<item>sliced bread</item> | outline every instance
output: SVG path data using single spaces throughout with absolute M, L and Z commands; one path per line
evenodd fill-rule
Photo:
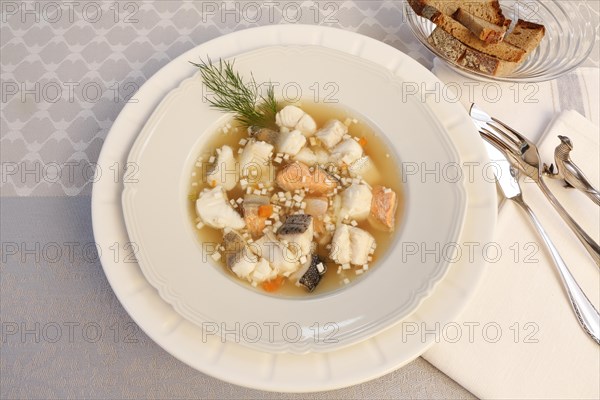
M 545 34 L 545 26 L 519 19 L 511 33 L 505 36 L 505 41 L 514 46 L 524 50 L 528 53 L 531 53 L 539 45 Z
M 417 15 L 419 15 L 429 19 L 437 13 L 441 13 L 450 16 L 452 15 L 460 8 L 472 15 L 476 16 L 498 26 L 506 26 L 506 19 L 503 14 L 498 0 L 407 0 Z
M 502 60 L 476 50 L 466 45 L 442 29 L 438 27 L 433 32 L 428 39 L 428 42 L 439 51 L 448 59 L 468 69 L 494 76 L 506 76 L 515 70 L 521 63 Z
M 464 6 L 468 13 L 483 19 L 493 24 L 500 26 L 505 26 L 511 23 L 503 15 L 497 0 L 407 0 L 417 15 L 427 18 L 460 41 L 464 44 L 483 53 L 494 56 L 500 59 L 513 62 L 521 62 L 526 54 L 524 50 L 503 41 L 496 43 L 487 43 L 475 35 L 465 26 L 450 16 Z
M 435 24 L 464 44 L 476 50 L 503 60 L 514 62 L 521 62 L 524 58 L 526 54 L 524 50 L 504 41 L 497 43 L 486 43 L 473 34 L 469 29 L 451 17 L 441 13 L 432 19 Z
M 507 26 L 500 26 L 487 21 L 484 19 L 469 13 L 462 8 L 460 8 L 453 14 L 453 18 L 469 29 L 471 32 L 481 40 L 487 43 L 498 43 L 503 40 L 507 30 Z

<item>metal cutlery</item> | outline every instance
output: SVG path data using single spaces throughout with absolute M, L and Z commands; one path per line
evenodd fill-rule
M 570 153 L 573 149 L 573 145 L 571 141 L 568 137 L 559 135 L 561 144 L 556 147 L 554 155 L 555 163 L 548 166 L 544 165 L 544 174 L 550 178 L 564 180 L 567 187 L 575 188 L 581 191 L 591 199 L 595 204 L 600 205 L 600 193 L 589 181 L 578 166 L 571 160 Z
M 485 133 L 487 139 L 497 147 L 503 148 L 507 158 L 511 163 L 522 171 L 535 182 L 559 214 L 577 236 L 593 259 L 596 265 L 600 267 L 600 247 L 579 225 L 562 206 L 549 189 L 543 180 L 543 175 L 544 169 L 539 154 L 538 150 L 535 144 L 519 133 L 502 122 L 490 116 L 474 104 L 472 104 L 470 112 L 471 117 L 476 121 L 480 128 L 480 133 Z
M 506 157 L 510 152 L 506 145 L 499 143 L 495 137 L 484 131 L 479 132 L 485 140 L 490 159 L 497 163 L 498 168 L 494 169 L 498 185 L 507 199 L 511 200 L 520 206 L 526 213 L 544 241 L 551 255 L 578 321 L 582 327 L 590 337 L 600 344 L 600 315 L 577 283 L 548 235 L 531 209 L 524 201 L 518 180 L 518 171 Z

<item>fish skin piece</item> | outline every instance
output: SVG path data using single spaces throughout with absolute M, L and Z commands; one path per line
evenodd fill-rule
M 322 276 L 326 273 L 327 269 L 325 262 L 317 255 L 313 254 L 308 260 L 305 264 L 295 275 L 299 277 L 297 281 L 298 284 L 305 287 L 309 291 L 307 292 L 312 292 L 316 288 L 320 281 Z M 322 263 L 323 267 L 323 272 L 319 272 L 317 265 Z
M 300 252 L 299 256 L 311 254 L 312 246 L 312 240 L 314 235 L 313 220 L 312 216 L 305 214 L 295 214 L 287 217 L 283 224 L 277 231 L 277 235 L 280 240 L 285 240 L 290 244 L 287 246 L 295 251 L 299 248 Z
M 396 193 L 391 189 L 388 193 L 384 192 L 386 188 L 380 185 L 377 185 L 373 187 L 372 193 L 373 195 L 369 217 L 369 221 L 375 228 L 390 232 L 394 230 L 395 224 L 395 215 L 398 205 Z
M 245 194 L 242 206 L 244 219 L 248 230 L 254 239 L 260 237 L 266 225 L 265 224 L 267 218 L 259 216 L 259 207 L 265 205 L 271 204 L 269 198 L 270 197 L 250 194 Z
M 206 173 L 206 182 L 210 183 L 215 182 L 212 186 L 219 185 L 223 187 L 225 191 L 229 191 L 235 187 L 239 179 L 239 172 L 237 169 L 237 164 L 231 147 L 224 145 L 219 150 L 215 161 L 208 169 Z
M 331 248 L 329 257 L 338 264 L 345 264 L 350 263 L 351 259 L 351 254 L 350 233 L 349 226 L 345 224 L 338 224 L 334 233 L 331 244 Z
M 250 130 L 250 135 L 256 139 L 256 140 L 265 142 L 274 146 L 276 145 L 279 137 L 280 133 L 271 129 L 267 128 L 259 128 L 252 127 Z
M 335 186 L 335 181 L 328 173 L 319 167 L 315 167 L 312 173 L 309 167 L 303 163 L 295 161 L 278 172 L 276 179 L 276 183 L 284 190 L 293 192 L 298 189 L 306 189 L 310 192 L 316 194 L 324 194 L 332 191 Z
M 293 156 L 297 155 L 304 147 L 307 141 L 305 136 L 298 130 L 294 130 L 289 132 L 281 132 L 279 138 L 277 142 L 277 151 L 280 153 L 284 153 Z
M 220 185 L 214 188 L 206 190 L 200 193 L 199 197 L 196 202 L 196 210 L 197 214 L 205 225 L 219 229 L 230 228 L 235 230 L 239 230 L 245 228 L 245 220 L 235 211 L 227 200 L 225 193 Z
M 251 281 L 252 277 L 251 276 L 257 265 L 258 257 L 250 252 L 242 236 L 238 233 L 234 231 L 229 231 L 223 236 L 224 257 L 226 265 L 238 278 L 244 279 Z
M 366 219 L 371 211 L 372 197 L 371 189 L 366 184 L 353 184 L 344 190 L 341 195 L 342 204 L 341 205 L 340 216 L 343 220 L 346 216 L 351 220 L 361 221 Z
M 350 165 L 359 159 L 363 156 L 363 149 L 361 145 L 355 140 L 350 138 L 342 141 L 334 147 L 331 151 L 331 159 L 339 164 L 343 164 Z
M 374 237 L 368 232 L 357 227 L 349 226 L 350 246 L 350 250 L 351 256 L 350 263 L 354 265 L 363 265 L 368 263 L 368 258 L 371 252 L 371 249 L 375 241 Z
M 342 140 L 343 136 L 348 133 L 348 127 L 340 121 L 336 119 L 328 120 L 321 129 L 317 131 L 315 135 L 321 142 L 323 146 L 327 149 L 331 149 Z

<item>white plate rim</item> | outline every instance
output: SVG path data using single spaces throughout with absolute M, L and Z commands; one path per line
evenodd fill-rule
M 100 258 L 108 280 L 121 303 L 140 327 L 158 344 L 178 359 L 207 374 L 240 385 L 269 391 L 307 392 L 340 388 L 378 377 L 403 365 L 420 355 L 434 343 L 433 339 L 399 342 L 398 335 L 402 333 L 401 323 L 362 343 L 332 353 L 312 354 L 300 357 L 291 355 L 271 355 L 248 349 L 230 342 L 224 344 L 210 336 L 199 342 L 199 329 L 181 318 L 159 298 L 157 293 L 143 277 L 136 264 L 124 264 L 120 259 L 117 263 L 104 251 Z M 422 77 L 424 82 L 440 85 L 440 81 L 414 60 L 388 45 L 358 34 L 331 28 L 300 25 L 281 25 L 256 28 L 235 32 L 200 45 L 177 58 L 150 78 L 134 97 L 137 103 L 126 105 L 114 124 L 99 157 L 98 165 L 108 167 L 116 162 L 123 163 L 133 140 L 148 116 L 166 93 L 177 85 L 184 78 L 177 75 L 175 64 L 200 53 L 220 54 L 225 57 L 270 44 L 311 44 L 334 48 L 378 62 L 392 70 L 402 63 L 409 63 Z M 448 322 L 458 315 L 472 296 L 483 274 L 483 258 L 478 256 L 470 263 L 460 261 L 454 264 L 433 295 L 425 301 L 417 311 L 405 320 Z M 127 241 L 120 204 L 121 182 L 100 179 L 94 186 L 92 197 L 92 213 L 94 234 L 99 246 L 110 246 L 118 238 Z M 496 195 L 494 186 L 483 182 L 475 182 L 469 186 L 470 192 L 481 197 L 470 201 L 468 215 L 470 223 L 463 231 L 462 241 L 474 239 L 484 242 L 491 240 L 496 222 Z M 483 163 L 488 162 L 484 149 L 472 127 L 461 136 L 453 138 L 459 145 L 466 159 Z M 294 368 L 312 368 L 325 363 L 325 378 L 300 382 L 296 379 L 277 375 L 278 369 L 288 372 Z M 439 104 L 438 111 L 451 115 L 461 115 L 459 119 L 467 119 L 465 110 L 458 104 Z M 270 374 L 261 369 L 251 370 L 243 369 L 247 356 L 254 361 L 261 358 L 270 365 Z M 338 362 L 350 357 L 358 357 L 351 373 L 339 373 Z M 363 356 L 379 351 L 378 360 L 369 361 Z M 435 300 L 444 297 L 444 303 Z

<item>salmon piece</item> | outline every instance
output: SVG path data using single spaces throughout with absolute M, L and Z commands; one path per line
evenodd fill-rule
M 373 186 L 371 208 L 370 212 L 369 219 L 377 228 L 389 231 L 393 231 L 395 224 L 395 215 L 397 207 L 397 194 L 392 190 L 379 185 Z
M 283 189 L 290 192 L 300 189 L 305 189 L 314 194 L 324 194 L 330 192 L 336 185 L 335 180 L 325 171 L 318 167 L 314 167 L 313 173 L 306 164 L 299 162 L 293 162 L 287 166 L 277 174 L 276 183 Z
M 269 198 L 265 196 L 251 195 L 246 195 L 244 198 L 242 209 L 243 208 L 244 219 L 248 230 L 254 239 L 258 238 L 262 236 L 266 221 L 268 217 L 261 215 L 260 208 L 270 204 Z

